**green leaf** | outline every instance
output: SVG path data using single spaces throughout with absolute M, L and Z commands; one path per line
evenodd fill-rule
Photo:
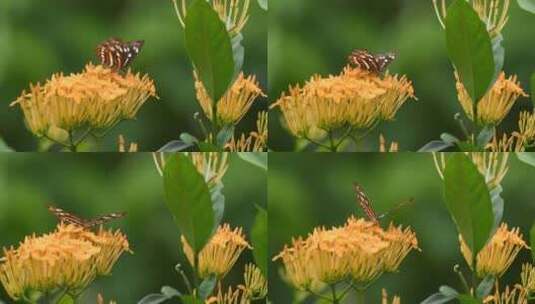
M 496 232 L 503 218 L 504 206 L 504 201 L 502 197 L 501 196 L 503 189 L 501 185 L 498 185 L 498 186 L 491 190 L 490 193 L 492 205 L 492 208 L 494 216 L 494 222 L 491 234 L 492 236 Z
M 210 189 L 212 204 L 212 206 L 214 214 L 214 232 L 216 231 L 223 217 L 225 208 L 225 198 L 222 192 L 224 186 L 222 182 L 220 182 L 214 186 Z
M 485 126 L 478 135 L 476 140 L 478 148 L 482 150 L 484 150 L 486 146 L 494 136 L 495 134 L 495 128 L 496 127 L 488 125 L 490 126 Z
M 170 156 L 164 169 L 164 186 L 167 205 L 171 212 L 179 229 L 195 252 L 199 252 L 204 246 L 211 236 L 214 225 L 214 214 L 208 186 L 191 161 L 186 155 L 179 153 Z
M 69 295 L 65 294 L 67 295 L 62 296 L 62 298 L 56 303 L 61 304 L 74 304 L 75 302 L 73 298 Z
M 188 133 L 181 133 L 179 137 L 182 142 L 189 144 L 196 144 L 199 142 L 197 138 L 192 135 Z
M 456 137 L 455 136 L 448 133 L 442 133 L 440 137 L 442 141 L 446 142 L 445 143 L 456 144 L 461 141 Z
M 457 0 L 449 7 L 445 23 L 446 25 L 446 35 L 448 54 L 458 73 L 461 81 L 475 104 L 485 95 L 492 81 L 495 71 L 495 66 L 490 38 L 485 25 L 471 6 L 471 5 L 464 0 Z
M 15 151 L 8 146 L 7 145 L 3 140 L 4 139 L 0 138 L 0 152 L 13 152 Z
M 268 215 L 266 210 L 258 206 L 257 207 L 258 211 L 255 220 L 251 233 L 251 238 L 253 245 L 253 255 L 256 263 L 266 278 L 268 275 Z
M 535 105 L 535 73 L 533 73 L 530 80 L 531 97 L 534 107 Z
M 505 50 L 502 44 L 503 40 L 503 36 L 501 34 L 497 36 L 491 40 L 494 63 L 494 74 L 493 79 L 490 84 L 494 84 L 498 77 L 501 72 L 502 72 L 504 63 L 505 55 Z
M 535 249 L 535 222 L 530 230 L 530 247 L 532 248 L 532 252 L 531 250 L 532 255 L 533 263 L 535 263 L 535 250 L 533 250 L 534 247 Z
M 177 290 L 175 288 L 168 286 L 163 286 L 161 289 L 161 293 L 169 298 L 169 299 L 175 297 L 180 297 L 181 295 L 181 293 Z
M 454 146 L 453 144 L 444 142 L 445 141 L 439 140 L 435 140 L 428 143 L 418 150 L 418 152 L 437 152 L 445 150 Z
M 161 294 L 149 294 L 141 299 L 137 304 L 158 304 L 163 303 L 170 299 L 166 296 Z
M 180 140 L 174 140 L 167 143 L 158 150 L 157 152 L 178 152 L 183 151 L 193 146 L 195 144 L 190 143 L 186 143 Z
M 487 276 L 481 281 L 476 290 L 476 295 L 478 299 L 483 299 L 490 294 L 494 286 L 495 281 L 495 277 L 493 276 Z
M 516 154 L 518 159 L 523 162 L 534 167 L 535 167 L 535 153 L 523 152 L 517 152 Z
M 163 303 L 175 297 L 180 297 L 183 295 L 177 290 L 169 286 L 163 286 L 161 289 L 161 294 L 150 294 L 141 299 L 138 303 L 139 304 L 158 304 Z
M 219 132 L 216 137 L 217 146 L 223 149 L 227 142 L 229 142 L 232 137 L 234 134 L 234 129 L 235 129 L 233 125 L 227 125 L 222 128 Z
M 194 66 L 199 78 L 204 85 L 209 96 L 216 102 L 224 95 L 232 81 L 234 72 L 234 63 L 230 37 L 226 29 L 225 25 L 207 1 L 203 0 L 195 0 L 189 7 L 185 22 L 185 43 L 188 54 Z
M 456 225 L 459 232 L 472 252 L 474 258 L 483 247 L 484 247 L 488 240 L 493 227 L 494 218 L 491 200 L 489 192 L 483 176 L 479 172 L 468 156 L 463 153 L 455 153 L 447 162 L 444 173 L 445 199 L 446 205 Z
M 267 11 L 268 9 L 268 0 L 258 0 L 258 3 L 261 8 Z
M 268 170 L 268 153 L 264 152 L 238 152 L 237 154 L 241 159 L 254 165 L 264 170 Z
M 215 287 L 217 282 L 217 278 L 215 276 L 211 276 L 208 278 L 204 279 L 201 283 L 199 287 L 199 295 L 202 300 L 204 300 L 208 298 L 212 293 Z
M 479 300 L 474 298 L 470 295 L 464 294 L 458 296 L 459 302 L 462 304 L 480 304 L 483 303 Z
M 535 14 L 535 0 L 518 0 L 518 3 L 521 8 L 527 11 Z
M 234 64 L 234 70 L 233 79 L 235 80 L 236 78 L 239 74 L 242 69 L 244 61 L 244 56 L 245 50 L 242 44 L 243 36 L 240 32 L 239 34 L 233 37 L 232 37 L 231 41 L 232 49 Z
M 448 286 L 442 286 L 439 288 L 439 292 L 434 294 L 430 296 L 420 303 L 421 304 L 442 304 L 450 302 L 458 297 L 458 292 L 454 289 Z

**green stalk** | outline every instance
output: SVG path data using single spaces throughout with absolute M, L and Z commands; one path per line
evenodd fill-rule
M 336 293 L 336 289 L 335 284 L 331 284 L 333 285 L 330 285 L 332 296 L 332 303 L 334 304 L 338 304 L 340 303 Z

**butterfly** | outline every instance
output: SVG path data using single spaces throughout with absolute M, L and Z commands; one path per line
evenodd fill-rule
M 373 209 L 370 201 L 368 197 L 365 193 L 363 189 L 356 181 L 353 185 L 355 193 L 356 200 L 370 221 L 371 221 L 378 225 L 380 219 L 406 205 L 413 202 L 413 199 L 409 199 L 408 201 L 400 203 L 388 212 L 378 216 Z
M 48 210 L 57 217 L 60 223 L 71 224 L 81 227 L 85 229 L 90 229 L 96 226 L 104 224 L 110 221 L 124 217 L 127 214 L 124 212 L 116 213 L 112 213 L 105 215 L 89 220 L 85 220 L 68 212 L 67 212 L 62 209 L 51 206 L 49 205 Z
M 348 62 L 352 65 L 356 67 L 370 72 L 375 74 L 379 74 L 384 72 L 390 63 L 394 61 L 396 57 L 395 53 L 378 54 L 374 55 L 364 49 L 365 50 L 354 50 L 348 57 Z
M 137 40 L 133 41 L 125 42 L 118 38 L 110 38 L 97 46 L 96 53 L 100 60 L 102 65 L 109 67 L 116 71 L 127 67 L 134 59 L 139 53 L 144 43 L 144 40 Z

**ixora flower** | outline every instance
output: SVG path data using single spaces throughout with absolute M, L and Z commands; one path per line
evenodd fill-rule
M 82 291 L 99 275 L 109 275 L 114 265 L 123 252 L 131 252 L 125 235 L 118 231 L 113 232 L 100 228 L 99 232 L 93 232 L 74 225 L 59 224 L 54 232 L 37 237 L 29 236 L 16 248 L 4 249 L 4 257 L 0 263 L 0 279 L 10 297 L 16 300 L 20 299 L 26 292 L 34 290 L 44 292 L 53 290 L 57 288 L 65 288 L 68 293 L 76 294 Z
M 209 298 L 205 301 L 205 304 L 250 304 L 251 301 L 246 293 L 243 289 L 238 288 L 233 290 L 232 287 L 229 287 L 227 292 L 223 293 L 221 289 L 219 289 L 217 295 Z
M 401 304 L 400 297 L 396 296 L 393 297 L 391 302 L 388 299 L 388 294 L 386 290 L 384 288 L 382 291 L 382 300 L 381 304 Z
M 415 98 L 412 84 L 405 76 L 387 75 L 383 77 L 357 68 L 347 66 L 340 75 L 323 78 L 317 75 L 313 76 L 304 86 L 290 87 L 288 92 L 283 94 L 278 101 L 271 106 L 272 108 L 279 107 L 283 114 L 288 129 L 294 136 L 305 138 L 319 131 L 329 132 L 342 127 L 348 126 L 355 130 L 360 129 L 368 129 L 378 122 L 385 120 L 392 120 L 401 106 L 405 103 L 408 98 Z
M 523 140 L 525 143 L 529 143 L 535 141 L 535 112 L 530 112 L 524 111 L 520 113 L 519 123 L 518 121 L 519 129 L 519 135 Z
M 308 290 L 322 284 L 333 284 L 348 279 L 359 285 L 365 286 L 385 272 L 396 272 L 401 262 L 412 249 L 418 250 L 416 235 L 408 228 L 395 227 L 391 224 L 388 229 L 382 229 L 377 223 L 351 217 L 344 226 L 327 229 L 323 227 L 317 228 L 305 238 L 294 239 L 291 246 L 286 246 L 273 260 L 281 260 L 284 265 L 289 282 L 299 289 Z
M 517 285 L 513 287 L 506 286 L 505 290 L 501 291 L 496 288 L 494 294 L 486 297 L 483 301 L 484 304 L 528 304 L 528 295 L 526 291 L 522 286 Z
M 238 35 L 245 26 L 249 17 L 248 12 L 250 4 L 250 0 L 207 0 L 211 4 L 213 8 L 218 14 L 220 18 L 225 24 L 230 35 L 234 36 Z M 187 12 L 188 3 L 192 1 L 185 0 L 172 0 L 180 23 L 182 27 L 185 27 L 185 23 Z M 176 2 L 179 1 L 180 4 Z
M 531 264 L 525 264 L 522 266 L 521 279 L 522 285 L 527 291 L 531 293 L 535 291 L 535 266 Z
M 508 12 L 510 5 L 510 0 L 469 0 L 473 8 L 477 13 L 482 21 L 486 24 L 489 35 L 493 38 L 498 37 L 510 18 L 508 16 Z M 445 21 L 447 14 L 447 0 L 433 0 L 436 14 L 442 27 L 445 28 Z M 440 6 L 437 2 L 440 1 Z
M 260 88 L 255 76 L 246 76 L 242 73 L 240 73 L 235 81 L 225 94 L 217 103 L 217 120 L 220 125 L 235 125 L 241 120 L 248 111 L 256 99 L 260 96 L 266 96 Z M 214 102 L 207 93 L 203 83 L 199 80 L 195 73 L 195 82 L 196 96 L 198 101 L 207 117 L 211 120 L 213 120 L 213 106 Z
M 472 161 L 477 167 L 479 171 L 484 177 L 488 187 L 492 190 L 500 184 L 507 173 L 509 168 L 508 165 L 509 153 L 491 152 L 486 153 L 482 152 L 465 152 L 465 154 L 469 156 Z M 446 165 L 446 153 L 433 153 L 434 162 L 438 173 L 442 180 L 444 177 L 444 172 Z
M 220 183 L 228 168 L 228 152 L 192 152 L 190 153 L 186 153 L 191 159 L 198 172 L 202 175 L 210 188 L 211 188 Z M 153 158 L 158 172 L 162 177 L 166 162 L 166 153 L 153 153 Z
M 244 279 L 244 285 L 240 287 L 247 293 L 250 299 L 259 299 L 263 298 L 267 296 L 268 289 L 267 282 L 260 269 L 255 265 L 250 263 L 245 266 Z
M 516 101 L 520 96 L 527 97 L 527 95 L 520 86 L 516 75 L 506 78 L 505 73 L 501 72 L 498 78 L 493 86 L 482 99 L 478 102 L 477 109 L 477 122 L 483 125 L 498 125 L 507 115 Z M 457 85 L 458 98 L 463 109 L 470 119 L 474 121 L 473 108 L 473 102 L 467 91 L 456 73 Z
M 55 74 L 44 84 L 31 85 L 29 93 L 24 92 L 11 106 L 20 106 L 24 114 L 27 127 L 31 132 L 40 137 L 48 137 L 54 129 L 60 129 L 71 132 L 80 127 L 88 127 L 93 130 L 105 130 L 113 126 L 123 119 L 134 119 L 138 111 L 149 97 L 157 97 L 153 81 L 147 75 L 141 76 L 128 71 L 124 76 L 100 65 L 87 64 L 83 72 L 66 76 L 62 74 Z
M 216 232 L 200 252 L 197 257 L 199 276 L 204 279 L 214 274 L 219 279 L 223 278 L 233 266 L 244 249 L 253 249 L 246 240 L 241 228 L 235 228 L 233 231 L 227 223 L 217 228 Z M 184 252 L 191 265 L 195 263 L 193 250 L 184 236 L 180 236 Z
M 483 249 L 477 254 L 476 261 L 476 272 L 479 278 L 483 278 L 489 275 L 500 277 L 504 274 L 516 257 L 519 252 L 522 248 L 529 248 L 522 238 L 522 234 L 519 232 L 519 228 L 514 228 L 509 231 L 507 224 L 503 223 L 499 228 L 491 239 Z M 459 235 L 461 251 L 469 266 L 472 267 L 472 253 L 470 249 L 466 244 L 462 238 L 463 237 Z
M 262 111 L 258 113 L 257 126 L 257 131 L 250 132 L 247 138 L 244 133 L 237 139 L 233 137 L 226 145 L 226 149 L 231 152 L 264 152 L 267 146 L 268 134 L 268 115 L 267 111 Z

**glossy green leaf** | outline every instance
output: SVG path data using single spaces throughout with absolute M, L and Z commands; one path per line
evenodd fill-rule
M 8 146 L 7 145 L 3 140 L 4 139 L 0 138 L 0 152 L 14 152 L 13 149 L 12 149 Z
M 217 101 L 224 95 L 232 81 L 234 70 L 234 61 L 230 38 L 225 25 L 207 1 L 203 0 L 195 0 L 189 7 L 185 22 L 185 41 L 187 52 L 194 66 L 199 78 L 204 85 L 208 94 L 212 99 Z
M 497 79 L 499 75 L 503 70 L 503 68 L 505 57 L 505 49 L 502 44 L 503 40 L 503 36 L 501 34 L 493 38 L 491 42 L 492 46 L 492 50 L 494 62 L 494 74 L 493 79 L 491 82 L 492 86 L 493 85 Z
M 268 170 L 268 153 L 264 152 L 238 152 L 237 154 L 239 157 L 245 161 L 250 163 L 264 170 Z
M 532 249 L 531 253 L 532 253 L 532 258 L 534 264 L 535 262 L 535 250 L 533 250 L 534 247 L 535 249 L 535 223 L 534 223 L 530 230 L 530 245 Z
M 203 177 L 199 173 L 188 156 L 178 153 L 171 156 L 167 161 L 164 171 L 164 186 L 167 205 L 171 212 L 179 229 L 195 252 L 199 252 L 210 238 L 214 227 L 214 214 L 209 189 Z
M 535 14 L 535 0 L 518 0 L 518 3 L 521 8 L 527 11 Z
M 223 148 L 231 139 L 234 134 L 234 129 L 235 129 L 233 125 L 227 125 L 222 128 L 219 132 L 216 137 L 216 140 L 218 147 Z
M 494 218 L 494 222 L 492 230 L 491 235 L 494 235 L 495 232 L 498 228 L 501 223 L 503 218 L 504 206 L 504 201 L 502 197 L 501 196 L 503 189 L 501 185 L 498 185 L 498 186 L 491 190 L 490 193 Z
M 523 152 L 517 152 L 516 154 L 519 160 L 525 163 L 534 167 L 535 167 L 535 153 Z
M 444 188 L 446 205 L 459 232 L 472 252 L 474 256 L 482 249 L 487 242 L 493 227 L 494 219 L 490 194 L 483 176 L 479 172 L 468 156 L 463 153 L 455 153 L 447 162 L 444 172 Z
M 485 25 L 481 20 L 470 4 L 463 0 L 455 0 L 448 9 L 447 15 L 445 23 L 446 27 L 446 38 L 448 54 L 458 73 L 461 81 L 474 102 L 477 104 L 481 97 L 485 95 L 491 83 L 495 73 L 495 66 L 490 38 Z
M 478 147 L 483 151 L 487 145 L 494 136 L 496 132 L 495 131 L 495 127 L 493 126 L 485 126 L 478 135 L 476 140 L 477 144 Z
M 222 182 L 221 182 L 210 188 L 211 199 L 212 201 L 212 206 L 214 214 L 214 224 L 213 228 L 214 232 L 218 229 L 217 228 L 221 222 L 224 214 L 225 206 L 225 198 L 222 192 L 224 186 Z
M 211 276 L 208 278 L 204 279 L 201 283 L 199 287 L 199 295 L 202 300 L 204 300 L 208 298 L 212 293 L 215 287 L 217 282 L 217 278 L 215 276 Z
M 261 8 L 265 10 L 268 10 L 268 0 L 258 0 L 258 3 Z
M 496 280 L 494 276 L 487 276 L 481 281 L 476 290 L 476 294 L 477 298 L 482 299 L 489 295 L 492 290 L 494 286 L 495 280 Z
M 268 274 L 268 215 L 266 210 L 260 207 L 257 207 L 258 211 L 255 220 L 251 233 L 251 238 L 253 246 L 253 254 L 256 263 L 266 278 Z
M 181 293 L 179 291 L 172 287 L 168 286 L 163 286 L 161 289 L 161 293 L 169 298 L 178 297 L 182 296 L 181 295 Z
M 232 49 L 234 64 L 234 70 L 233 79 L 235 80 L 241 71 L 243 66 L 245 53 L 245 49 L 242 44 L 243 36 L 241 33 L 231 38 L 231 41 Z
M 439 152 L 445 150 L 454 146 L 453 144 L 444 142 L 445 141 L 439 140 L 435 140 L 428 143 L 418 150 L 418 152 Z
M 448 303 L 457 298 L 458 294 L 458 292 L 454 289 L 448 286 L 442 286 L 439 288 L 439 292 L 434 294 L 430 296 L 420 303 L 421 304 L 441 304 Z
M 186 150 L 194 145 L 190 143 L 186 143 L 180 140 L 174 140 L 167 143 L 163 146 L 156 152 L 158 152 L 162 153 L 163 152 L 169 153 L 170 152 L 178 152 Z

